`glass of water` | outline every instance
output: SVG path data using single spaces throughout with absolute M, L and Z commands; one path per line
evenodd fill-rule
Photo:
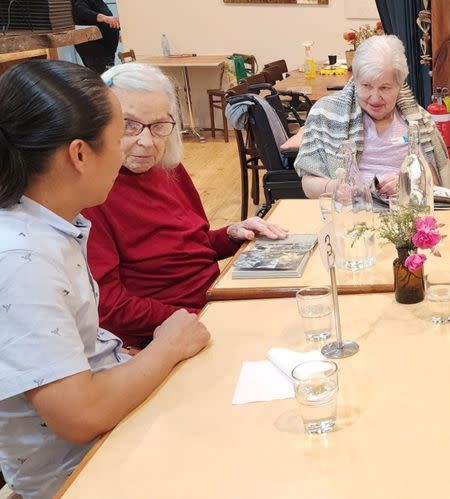
M 444 324 L 450 321 L 450 272 L 444 271 L 430 273 L 425 276 L 425 283 L 426 297 L 431 314 L 431 319 L 434 324 Z
M 325 221 L 330 220 L 332 212 L 332 206 L 333 194 L 331 193 L 324 193 L 319 196 L 319 202 L 321 213 L 322 219 Z
M 302 318 L 302 322 L 305 335 L 308 341 L 323 341 L 328 339 L 331 335 L 332 313 L 332 308 L 331 291 L 329 287 L 325 286 L 321 287 L 305 287 L 297 291 L 296 296 L 298 309 Z
M 338 367 L 335 362 L 327 360 L 314 360 L 304 362 L 295 367 L 292 372 L 292 376 L 294 380 L 296 398 L 300 406 L 300 411 L 306 433 L 313 434 L 327 433 L 335 427 L 338 389 Z

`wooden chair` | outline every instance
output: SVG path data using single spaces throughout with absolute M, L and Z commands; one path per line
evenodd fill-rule
M 209 102 L 209 107 L 211 126 L 211 134 L 214 139 L 216 131 L 222 131 L 224 134 L 225 143 L 229 141 L 228 124 L 225 116 L 226 96 L 227 91 L 222 89 L 208 89 L 207 91 Z M 233 55 L 242 57 L 247 70 L 251 75 L 255 75 L 257 67 L 256 58 L 252 55 L 234 53 Z M 217 109 L 221 112 L 222 118 L 223 128 L 216 127 L 215 114 L 215 109 Z M 222 85 L 223 74 L 225 74 L 223 68 L 220 80 Z
M 252 175 L 251 184 L 251 197 L 254 204 L 258 206 L 260 199 L 259 176 L 259 170 L 264 170 L 265 168 L 261 161 L 255 146 L 251 128 L 247 127 L 243 130 L 234 129 L 237 145 L 240 164 L 241 180 L 241 220 L 245 220 L 248 215 L 249 187 L 249 180 L 248 176 L 250 170 Z
M 278 81 L 282 80 L 289 75 L 287 66 L 286 62 L 283 58 L 282 60 L 278 60 L 264 65 L 263 71 L 265 71 L 268 75 L 268 83 L 271 83 L 273 85 Z
M 131 50 L 124 52 L 120 52 L 118 53 L 118 57 L 122 64 L 127 62 L 131 62 L 136 61 L 136 57 L 135 53 L 133 49 L 129 49 Z
M 247 219 L 248 213 L 249 189 L 249 171 L 251 171 L 251 186 L 250 195 L 254 204 L 258 205 L 260 201 L 259 170 L 264 170 L 265 168 L 260 159 L 256 149 L 252 133 L 250 128 L 248 126 L 243 130 L 234 129 L 237 145 L 240 164 L 241 180 L 241 220 Z M 267 82 L 267 75 L 263 72 L 247 78 L 238 85 L 230 89 L 226 94 L 227 98 L 232 96 L 241 95 L 249 92 L 249 86 Z

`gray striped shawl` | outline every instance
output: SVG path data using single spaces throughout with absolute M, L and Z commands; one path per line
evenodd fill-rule
M 363 112 L 358 102 L 354 83 L 352 78 L 342 91 L 334 95 L 321 98 L 311 109 L 305 124 L 304 132 L 300 149 L 294 165 L 299 176 L 310 175 L 328 178 L 335 178 L 336 170 L 343 165 L 343 159 L 339 149 L 343 141 L 350 140 L 355 141 L 358 159 L 362 155 L 364 144 Z M 447 149 L 429 113 L 418 105 L 409 87 L 405 84 L 399 94 L 396 105 L 400 114 L 407 122 L 413 120 L 417 121 L 419 125 L 422 150 L 430 163 L 435 169 L 441 184 L 450 188 L 450 166 Z

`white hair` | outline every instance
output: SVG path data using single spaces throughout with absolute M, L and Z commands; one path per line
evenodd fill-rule
M 409 72 L 404 46 L 401 40 L 396 35 L 376 35 L 365 40 L 360 44 L 355 53 L 352 65 L 353 71 L 353 77 L 356 83 L 362 79 L 369 80 L 375 80 L 381 76 L 385 71 L 391 69 L 393 74 L 394 81 L 400 86 L 402 86 Z
M 175 167 L 180 163 L 182 155 L 182 146 L 180 134 L 180 114 L 177 96 L 175 88 L 170 79 L 158 68 L 149 64 L 145 64 L 133 62 L 113 66 L 101 75 L 103 81 L 111 88 L 115 87 L 124 90 L 158 92 L 165 94 L 167 97 L 169 105 L 169 114 L 174 118 L 176 125 L 174 130 L 167 140 L 165 152 L 161 161 L 161 166 L 166 167 Z

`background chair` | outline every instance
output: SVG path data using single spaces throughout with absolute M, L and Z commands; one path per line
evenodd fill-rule
M 123 63 L 136 61 L 136 57 L 135 53 L 133 49 L 128 50 L 130 51 L 120 52 L 117 54 L 120 61 Z
M 209 103 L 210 121 L 211 136 L 214 138 L 217 130 L 223 132 L 225 142 L 229 142 L 228 123 L 225 116 L 226 98 L 227 90 L 220 89 L 208 89 L 207 91 Z M 236 56 L 242 58 L 248 76 L 255 75 L 257 68 L 257 64 L 255 56 L 246 54 L 233 53 L 232 56 Z M 219 110 L 221 114 L 223 127 L 221 128 L 216 127 L 215 114 L 215 109 Z M 220 78 L 220 84 L 222 87 L 223 78 L 225 71 L 223 66 Z M 239 84 L 242 80 L 236 82 Z
M 265 64 L 263 70 L 267 72 L 270 76 L 270 80 L 267 81 L 273 85 L 278 81 L 282 80 L 289 75 L 287 65 L 285 60 L 281 59 Z

